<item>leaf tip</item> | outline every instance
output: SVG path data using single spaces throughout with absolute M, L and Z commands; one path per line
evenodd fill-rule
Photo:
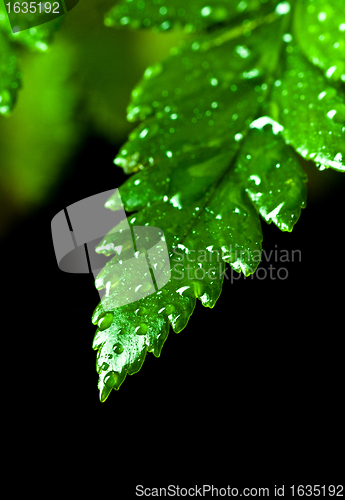
M 110 393 L 113 389 L 118 390 L 125 378 L 127 373 L 125 372 L 109 371 L 103 378 L 100 382 L 99 387 L 100 391 L 99 396 L 102 403 L 106 401 Z

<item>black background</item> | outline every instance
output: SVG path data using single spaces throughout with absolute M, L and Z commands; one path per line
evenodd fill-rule
M 92 456 L 88 465 L 95 468 L 91 481 L 113 481 L 132 497 L 135 484 L 154 486 L 209 484 L 220 486 L 268 486 L 281 483 L 310 484 L 339 483 L 341 466 L 336 454 L 342 441 L 343 417 L 343 279 L 344 174 L 333 172 L 317 172 L 317 176 L 324 176 L 324 192 L 311 187 L 308 203 L 292 233 L 282 233 L 274 226 L 263 223 L 263 246 L 267 253 L 274 249 L 301 250 L 301 262 L 279 264 L 289 270 L 286 280 L 242 279 L 232 283 L 225 281 L 221 296 L 213 309 L 204 308 L 199 301 L 186 328 L 177 335 L 171 329 L 159 359 L 149 353 L 140 372 L 126 378 L 119 391 L 113 391 L 105 403 L 100 403 L 97 386 L 96 355 L 91 346 L 96 327 L 91 324 L 91 314 L 100 300 L 91 275 L 64 274 L 58 269 L 52 243 L 50 223 L 55 214 L 72 203 L 122 184 L 126 177 L 112 162 L 118 152 L 117 148 L 92 135 L 72 160 L 65 178 L 52 194 L 50 203 L 15 224 L 2 243 L 4 259 L 4 284 L 9 302 L 4 314 L 3 333 L 6 338 L 3 359 L 10 364 L 4 386 L 4 397 L 28 426 L 28 434 L 46 443 L 48 456 L 63 454 L 61 466 L 74 475 L 73 457 Z M 312 464 L 314 476 L 306 475 Z M 337 176 L 337 185 L 327 182 Z M 268 269 L 269 263 L 262 262 L 261 267 Z

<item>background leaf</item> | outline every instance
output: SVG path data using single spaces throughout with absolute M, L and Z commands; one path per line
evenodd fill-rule
M 16 57 L 9 43 L 0 31 L 0 115 L 7 115 L 16 101 L 17 95 L 17 91 L 21 85 L 21 74 L 19 70 Z
M 345 81 L 345 15 L 344 6 L 342 0 L 301 0 L 296 3 L 294 21 L 294 30 L 297 41 L 304 53 L 311 62 L 323 70 L 327 78 L 337 81 Z
M 109 11 L 105 18 L 105 24 L 108 26 L 127 27 L 135 29 L 146 28 L 153 29 L 159 31 L 166 31 L 172 28 L 183 28 L 186 32 L 191 33 L 198 32 L 217 24 L 236 19 L 243 13 L 247 15 L 258 10 L 268 3 L 272 6 L 277 5 L 279 1 L 271 0 L 267 1 L 255 0 L 240 1 L 216 0 L 190 0 L 186 3 L 181 0 L 171 0 L 164 2 L 157 1 L 157 2 L 138 0 L 124 0 Z
M 0 121 L 0 147 L 1 151 L 0 174 L 0 236 L 6 233 L 16 221 L 49 202 L 59 188 L 60 183 L 75 173 L 77 167 L 74 158 L 91 137 L 103 138 L 116 150 L 134 127 L 126 121 L 125 111 L 131 91 L 146 67 L 154 61 L 166 56 L 171 46 L 183 37 L 179 34 L 167 34 L 162 42 L 157 43 L 157 35 L 148 32 L 132 34 L 110 30 L 103 25 L 104 12 L 112 5 L 112 0 L 107 0 L 95 3 L 91 0 L 84 0 L 83 7 L 79 5 L 65 16 L 60 29 L 56 31 L 53 42 L 46 51 L 42 45 L 34 45 L 46 25 L 37 27 L 37 32 L 24 31 L 12 36 L 7 18 L 3 28 L 7 38 L 12 40 L 10 50 L 15 53 L 23 78 L 23 86 L 18 96 L 18 100 L 10 115 Z M 82 177 L 93 175 L 86 158 Z M 17 40 L 25 34 L 28 38 L 22 44 Z M 31 49 L 27 46 L 30 36 L 33 41 Z M 47 46 L 49 38 L 41 38 Z M 18 89 L 13 89 L 14 96 Z
M 16 45 L 23 45 L 35 51 L 46 51 L 55 31 L 61 25 L 61 18 L 57 19 L 39 27 L 13 34 L 5 6 L 4 1 L 0 0 L 0 85 L 0 115 L 8 115 L 16 102 L 17 98 L 17 93 L 21 86 L 21 73 L 18 68 L 17 63 L 17 54 L 15 51 Z
M 287 143 L 292 145 L 303 157 L 314 160 L 322 169 L 331 167 L 338 170 L 343 171 L 345 167 L 344 159 L 345 155 L 344 143 L 345 135 L 345 94 L 343 90 L 331 86 L 315 67 L 306 61 L 300 54 L 298 45 L 286 58 L 282 80 L 277 80 L 272 93 L 272 100 L 277 109 L 277 118 L 284 128 L 282 134 Z

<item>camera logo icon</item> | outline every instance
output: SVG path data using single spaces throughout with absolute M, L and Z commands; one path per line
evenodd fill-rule
M 97 194 L 73 204 L 58 213 L 51 221 L 52 239 L 58 266 L 62 271 L 72 273 L 93 273 L 95 281 L 95 285 L 98 290 L 104 310 L 112 310 L 116 308 L 136 301 L 160 290 L 170 280 L 171 274 L 169 255 L 163 231 L 157 227 L 143 226 L 131 226 L 127 220 L 118 189 Z M 111 210 L 104 207 L 111 196 Z
M 11 26 L 13 34 L 24 30 L 33 28 L 56 19 L 64 15 L 71 10 L 78 4 L 79 0 L 54 0 L 44 1 L 8 0 L 10 1 L 4 0 L 5 7 Z

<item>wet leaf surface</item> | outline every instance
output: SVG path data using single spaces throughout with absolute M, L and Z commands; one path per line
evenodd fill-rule
M 120 151 L 114 162 L 132 176 L 119 189 L 124 207 L 129 212 L 128 223 L 134 227 L 147 225 L 159 227 L 164 233 L 169 252 L 171 271 L 170 281 L 160 290 L 129 305 L 106 308 L 116 296 L 115 291 L 121 281 L 126 283 L 126 274 L 121 278 L 112 274 L 117 256 L 110 260 L 101 272 L 98 289 L 105 289 L 105 297 L 94 313 L 93 322 L 99 326 L 94 339 L 101 401 L 105 401 L 112 389 L 118 390 L 127 374 L 137 373 L 148 351 L 159 357 L 170 327 L 177 333 L 186 327 L 198 298 L 204 306 L 213 308 L 220 295 L 227 263 L 234 271 L 248 276 L 256 271 L 261 259 L 262 247 L 261 221 L 275 224 L 281 231 L 292 231 L 306 203 L 306 176 L 297 157 L 302 156 L 315 161 L 320 170 L 331 167 L 342 171 L 344 124 L 342 117 L 343 89 L 334 87 L 303 54 L 293 38 L 293 11 L 287 2 L 282 2 L 268 13 L 242 27 L 222 27 L 181 43 L 166 60 L 147 69 L 141 81 L 133 91 L 128 110 L 128 121 L 140 122 Z M 119 233 L 109 233 L 97 247 L 96 252 L 113 255 L 121 237 Z M 119 208 L 114 195 L 105 205 L 113 211 Z M 113 321 L 105 328 L 97 322 L 110 314 Z
M 337 81 L 345 82 L 345 10 L 344 5 L 341 0 L 301 0 L 296 3 L 296 9 L 294 19 L 294 30 L 296 39 L 302 50 L 309 60 L 311 62 L 323 70 L 327 78 Z

